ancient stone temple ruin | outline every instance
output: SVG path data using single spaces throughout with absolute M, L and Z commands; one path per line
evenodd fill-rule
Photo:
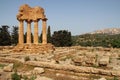
M 36 6 L 38 7 L 31 8 L 29 5 L 25 4 L 21 6 L 20 7 L 19 11 L 17 15 L 17 19 L 19 22 L 19 35 L 18 44 L 15 48 L 14 50 L 17 51 L 24 51 L 35 52 L 44 51 L 53 50 L 53 46 L 52 44 L 48 44 L 47 41 L 47 34 L 46 30 L 47 26 L 47 19 L 45 14 L 44 13 L 44 9 L 40 7 Z M 39 41 L 38 38 L 38 23 L 41 19 L 42 23 L 42 43 L 37 42 Z M 27 24 L 27 36 L 26 41 L 28 42 L 24 43 L 24 25 L 25 21 Z M 33 40 L 33 44 L 31 41 L 31 25 L 32 21 L 34 24 L 34 29 Z

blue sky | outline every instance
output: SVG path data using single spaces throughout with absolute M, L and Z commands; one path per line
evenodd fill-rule
M 77 35 L 85 33 L 94 31 L 99 29 L 110 28 L 117 27 L 115 28 L 120 28 L 120 0 L 0 0 L 0 25 L 7 25 L 11 26 L 18 25 L 19 23 L 16 18 L 16 16 L 18 12 L 19 7 L 23 4 L 27 4 L 31 6 L 32 7 L 36 6 L 40 6 L 44 8 L 45 9 L 45 13 L 48 19 L 47 24 L 51 26 L 51 31 L 63 30 L 64 29 L 72 32 L 73 35 Z M 39 22 L 39 33 L 41 33 L 41 26 L 42 26 L 41 22 Z M 26 29 L 26 23 L 25 25 L 25 31 Z M 32 28 L 33 30 L 33 25 Z

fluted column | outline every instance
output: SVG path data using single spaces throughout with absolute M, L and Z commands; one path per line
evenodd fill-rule
M 27 21 L 27 41 L 26 39 L 27 43 L 27 44 L 31 44 L 31 21 Z
M 37 20 L 35 21 L 34 22 L 34 44 L 38 44 L 38 20 Z
M 47 23 L 46 24 L 47 19 L 43 19 L 42 22 L 42 44 L 47 44 L 47 33 L 46 29 Z
M 19 44 L 23 44 L 24 42 L 24 31 L 23 20 L 19 20 Z

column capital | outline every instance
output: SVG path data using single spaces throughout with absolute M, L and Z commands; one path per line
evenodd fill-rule
M 43 19 L 41 20 L 43 21 L 47 21 L 49 19 L 45 18 Z
M 40 20 L 33 20 L 33 22 L 38 22 Z
M 17 21 L 22 22 L 25 21 L 21 19 Z
M 31 23 L 33 21 L 31 20 L 24 20 L 28 23 Z

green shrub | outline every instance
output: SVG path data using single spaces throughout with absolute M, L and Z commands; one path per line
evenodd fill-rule
M 30 61 L 30 57 L 28 56 L 27 56 L 23 59 L 26 61 Z
M 7 65 L 3 64 L 0 64 L 0 68 L 2 68 Z
M 37 61 L 37 58 L 34 58 L 34 61 Z
M 72 36 L 72 42 L 74 46 L 78 45 L 83 46 L 87 47 L 85 46 L 96 47 L 100 47 L 98 46 L 105 47 L 109 47 L 107 48 L 111 47 L 116 48 L 120 48 L 120 34 L 108 35 L 110 34 L 85 34 L 77 36 Z
M 115 76 L 113 80 L 119 80 L 118 77 Z
M 24 80 L 28 80 L 28 77 L 24 75 L 23 78 Z
M 30 80 L 35 80 L 36 78 L 35 74 L 34 76 L 33 74 L 30 78 Z
M 18 73 L 16 72 L 11 75 L 12 79 L 13 80 L 21 80 L 21 79 L 20 75 L 16 74 Z

